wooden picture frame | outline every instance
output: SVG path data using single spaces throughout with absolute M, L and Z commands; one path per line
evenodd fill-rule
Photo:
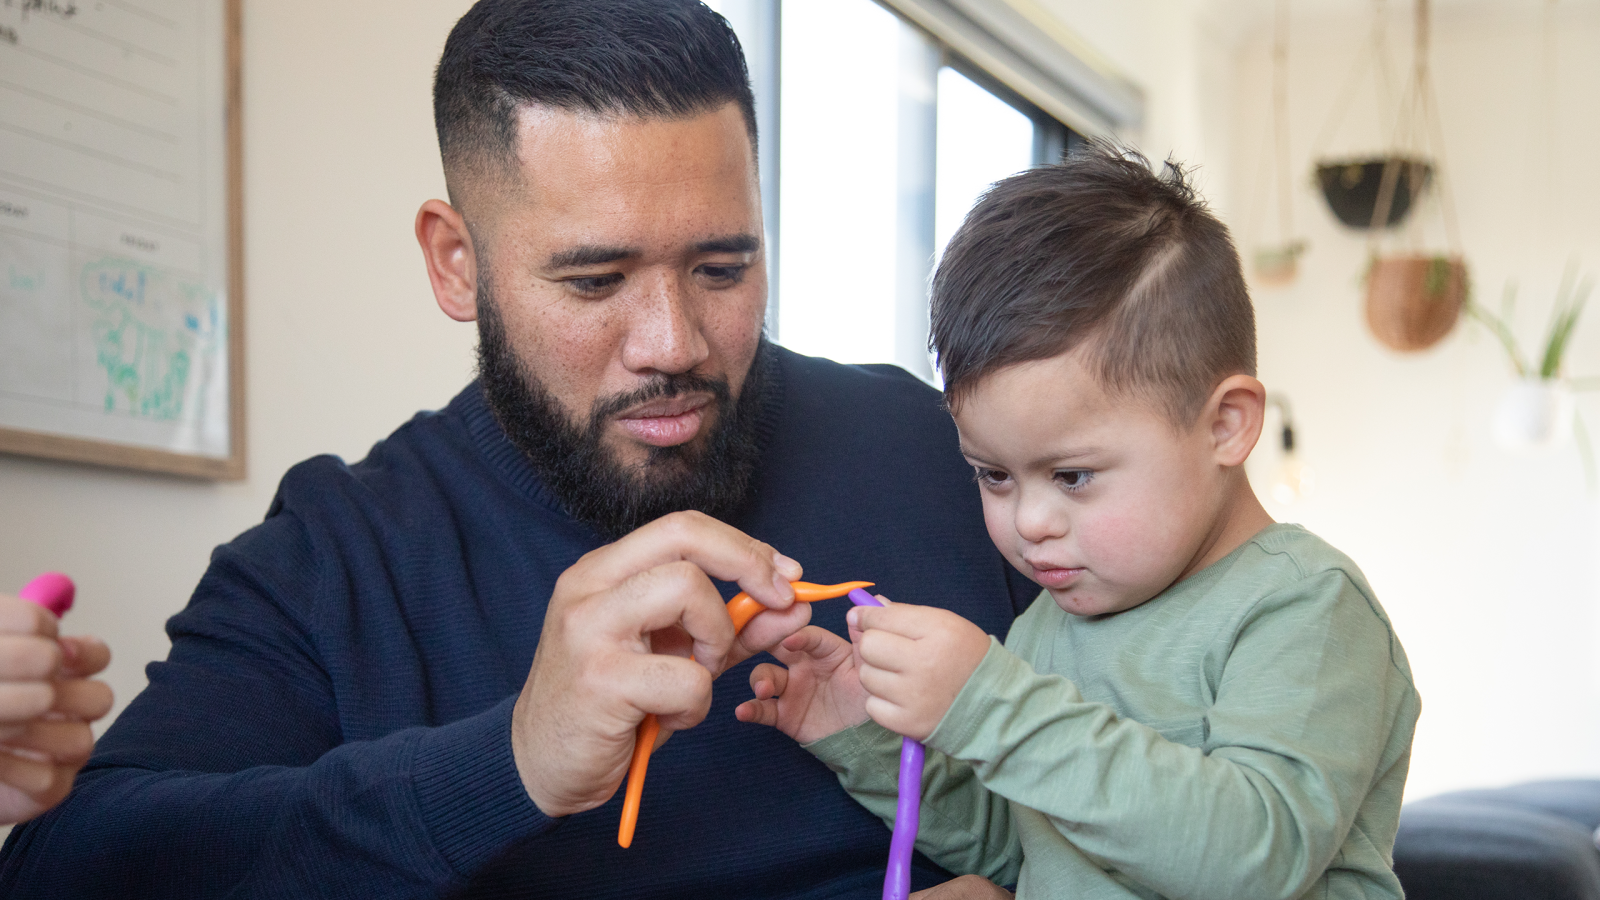
M 0 95 L 0 157 L 33 155 L 45 177 L 0 162 L 0 452 L 220 480 L 242 479 L 246 472 L 241 40 L 242 0 L 201 0 L 191 21 L 153 0 L 118 0 L 114 3 L 55 0 L 0 8 L 0 68 L 14 102 Z M 149 208 L 128 204 L 123 188 L 143 180 L 166 185 Z M 48 259 L 34 270 L 7 262 L 7 250 Z M 95 289 L 118 302 L 117 310 L 91 306 Z M 85 158 L 83 186 L 73 181 L 72 154 Z M 159 308 L 168 329 L 135 319 Z M 145 65 L 154 80 L 145 85 L 129 72 Z M 135 99 L 124 110 L 110 99 L 124 94 Z M 125 134 L 128 159 L 99 148 L 122 149 Z M 143 222 L 152 223 L 149 240 L 140 235 Z M 29 367 L 30 357 L 52 362 Z M 140 45 L 141 33 L 159 38 Z M 91 382 L 103 370 L 103 386 Z

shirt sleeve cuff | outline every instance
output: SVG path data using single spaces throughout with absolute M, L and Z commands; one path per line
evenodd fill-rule
M 1025 690 L 1038 675 L 1029 664 L 1008 650 L 994 637 L 990 635 L 990 646 L 984 657 L 968 679 L 934 730 L 924 742 L 926 746 L 960 758 L 963 750 L 974 739 L 986 720 L 996 714 L 996 706 L 1015 699 L 1012 695 Z
M 836 773 L 842 773 L 874 760 L 889 759 L 891 766 L 897 767 L 901 744 L 901 736 L 869 720 L 856 726 L 845 729 L 802 746 Z
M 470 876 L 515 841 L 552 830 L 565 820 L 546 817 L 528 796 L 517 770 L 511 746 L 511 718 L 515 695 L 480 714 L 428 730 L 417 746 L 413 760 L 413 781 L 419 812 L 439 852 L 457 872 Z

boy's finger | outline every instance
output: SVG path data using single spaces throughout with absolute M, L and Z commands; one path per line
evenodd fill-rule
M 873 628 L 864 632 L 857 644 L 862 662 L 865 666 L 902 674 L 917 662 L 918 648 L 915 640 L 891 631 Z
M 778 703 L 774 698 L 764 700 L 751 700 L 741 703 L 735 710 L 735 718 L 742 722 L 764 725 L 770 727 L 776 727 L 778 720 Z
M 785 639 L 781 645 L 786 651 L 819 660 L 824 659 L 836 652 L 842 651 L 848 646 L 847 642 L 831 632 L 816 626 L 808 626 Z
M 781 695 L 787 687 L 788 670 L 781 666 L 765 663 L 755 667 L 752 671 L 749 680 L 752 691 L 758 700 L 767 700 Z

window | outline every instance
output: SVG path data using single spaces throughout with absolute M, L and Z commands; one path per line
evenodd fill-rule
M 1063 125 L 873 0 L 813 0 L 784 4 L 771 0 L 718 0 L 709 4 L 730 19 L 745 46 L 762 121 L 763 199 L 766 207 L 770 265 L 769 334 L 791 350 L 848 362 L 893 362 L 932 382 L 935 376 L 927 352 L 927 284 L 939 253 L 978 196 L 994 181 L 1061 154 L 1069 132 Z

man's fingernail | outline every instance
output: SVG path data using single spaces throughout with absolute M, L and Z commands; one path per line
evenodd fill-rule
M 859 608 L 853 607 L 847 611 L 847 624 L 853 628 L 859 628 Z
M 773 560 L 775 566 L 788 581 L 797 580 L 803 572 L 802 568 L 798 562 L 780 553 L 775 552 Z
M 773 580 L 774 585 L 780 597 L 791 600 L 794 598 L 794 591 L 790 582 L 781 571 L 774 573 Z
M 75 641 L 66 640 L 62 640 L 57 642 L 63 657 L 64 664 L 70 666 L 75 664 L 80 654 L 79 647 Z

